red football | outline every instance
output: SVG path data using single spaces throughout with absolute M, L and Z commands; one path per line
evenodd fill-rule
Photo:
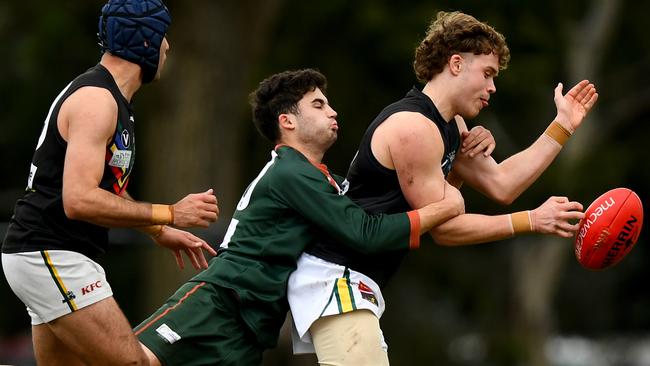
M 636 193 L 626 188 L 616 188 L 605 193 L 596 199 L 585 211 L 585 218 L 581 220 L 575 242 L 575 254 L 578 261 L 583 267 L 593 270 L 601 270 L 616 264 L 630 252 L 639 237 L 643 221 L 643 209 L 641 201 Z

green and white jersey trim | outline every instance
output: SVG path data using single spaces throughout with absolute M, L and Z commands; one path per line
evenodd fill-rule
M 262 177 L 266 174 L 269 169 L 275 162 L 278 155 L 275 151 L 271 151 L 271 159 L 263 168 L 255 179 L 251 183 L 247 188 L 242 196 L 239 201 L 236 208 L 237 211 L 243 211 L 248 207 L 252 193 L 255 187 Z M 228 248 L 228 245 L 232 237 L 236 230 L 239 220 L 232 218 L 230 222 L 222 243 L 220 244 L 220 248 Z

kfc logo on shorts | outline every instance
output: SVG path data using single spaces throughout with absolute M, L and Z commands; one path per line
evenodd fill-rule
M 97 281 L 88 285 L 87 285 L 81 289 L 82 291 L 82 296 L 83 296 L 92 292 L 96 289 L 103 287 L 101 281 Z

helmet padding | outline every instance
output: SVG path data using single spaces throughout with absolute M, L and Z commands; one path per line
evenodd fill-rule
M 161 45 L 171 21 L 171 17 L 167 8 L 160 0 L 111 0 L 103 6 L 99 22 L 99 31 L 98 35 L 103 52 L 107 51 L 116 56 L 139 65 L 143 69 L 143 83 L 151 82 L 156 76 L 159 61 Z

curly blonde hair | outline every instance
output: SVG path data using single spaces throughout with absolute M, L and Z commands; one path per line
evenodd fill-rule
M 437 13 L 436 19 L 432 21 L 425 37 L 415 51 L 415 59 L 413 65 L 416 76 L 420 82 L 425 83 L 432 79 L 434 75 L 441 73 L 449 59 L 452 55 L 462 52 L 470 52 L 476 55 L 493 53 L 498 56 L 500 70 L 506 69 L 510 58 L 510 52 L 505 41 L 505 37 L 490 26 L 469 15 L 457 11 L 453 12 L 446 12 L 442 11 Z

